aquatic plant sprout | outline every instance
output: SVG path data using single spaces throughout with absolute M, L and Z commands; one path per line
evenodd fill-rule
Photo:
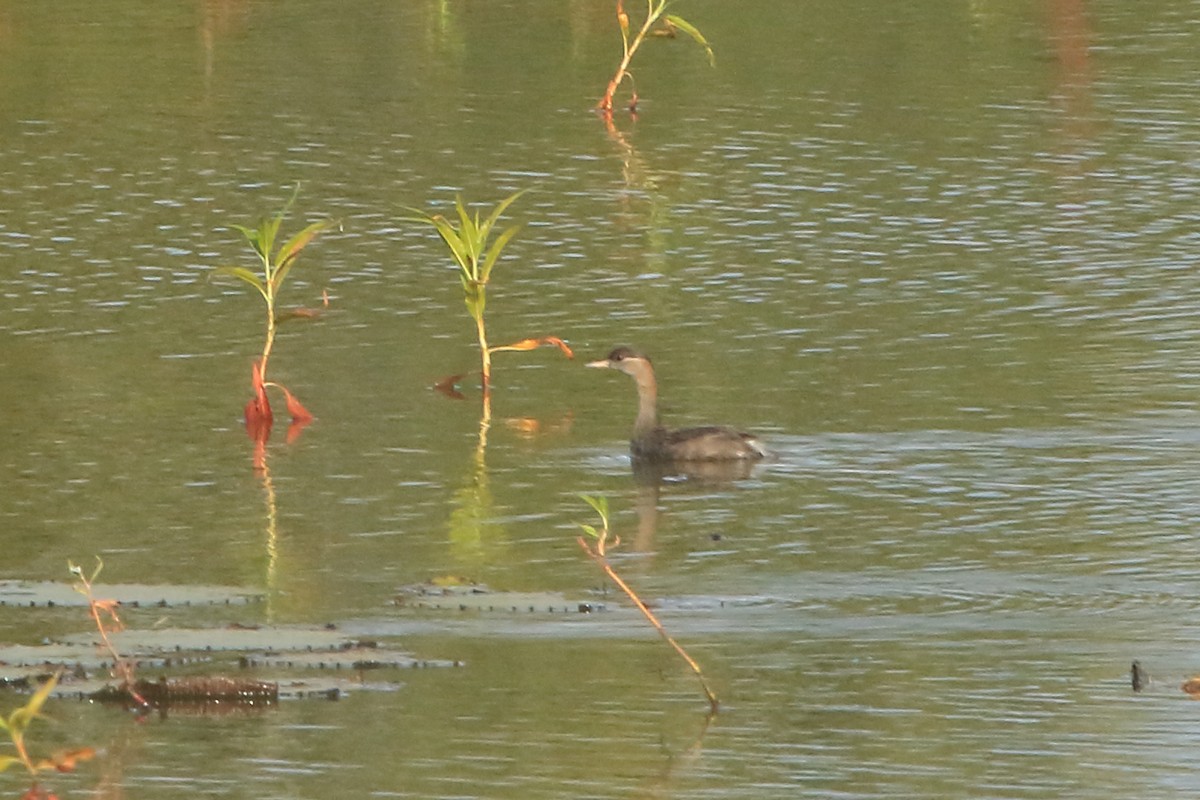
M 647 10 L 644 22 L 632 37 L 629 17 L 625 10 L 624 0 L 617 0 L 617 17 L 622 36 L 623 54 L 616 71 L 609 82 L 604 95 L 595 107 L 607 117 L 611 117 L 614 94 L 626 79 L 631 83 L 631 96 L 629 107 L 631 111 L 636 111 L 638 97 L 630 66 L 634 56 L 648 35 L 674 37 L 677 31 L 682 31 L 704 48 L 710 64 L 715 66 L 715 56 L 710 45 L 699 29 L 680 16 L 665 13 L 671 4 L 669 0 L 647 0 Z M 661 22 L 661 27 L 654 27 Z
M 257 438 L 270 428 L 271 411 L 264 387 L 273 386 L 284 392 L 289 411 L 294 421 L 309 421 L 312 417 L 284 386 L 267 381 L 267 370 L 281 316 L 277 310 L 279 293 L 301 253 L 317 235 L 336 224 L 332 219 L 309 224 L 277 248 L 275 243 L 286 215 L 295 201 L 300 189 L 298 184 L 290 198 L 279 212 L 263 219 L 254 228 L 233 224 L 233 228 L 240 231 L 255 253 L 261 263 L 261 274 L 239 266 L 222 266 L 215 269 L 213 274 L 234 277 L 253 287 L 263 299 L 266 307 L 266 329 L 262 352 L 252 369 L 252 385 L 255 395 L 246 407 L 247 426 Z
M 117 613 L 118 602 L 114 600 L 97 598 L 94 593 L 94 584 L 104 565 L 101 557 L 95 556 L 96 565 L 91 575 L 85 575 L 82 568 L 68 561 L 68 570 L 76 579 L 73 588 L 86 599 L 91 617 L 101 638 L 102 645 L 112 659 L 112 676 L 120 681 L 122 690 L 128 693 L 129 697 L 138 708 L 145 709 L 149 705 L 145 698 L 135 690 L 135 665 L 133 661 L 121 655 L 109 635 L 123 631 L 125 627 Z
M 25 735 L 34 720 L 39 716 L 45 701 L 58 682 L 59 674 L 55 673 L 37 690 L 26 704 L 14 710 L 6 717 L 0 716 L 0 730 L 7 734 L 16 751 L 16 756 L 0 756 L 0 772 L 16 764 L 23 765 L 30 774 L 35 775 L 39 770 L 39 765 L 30 757 L 25 741 Z
M 16 756 L 0 755 L 0 772 L 6 771 L 10 766 L 22 765 L 30 775 L 36 777 L 39 772 L 51 770 L 64 773 L 73 770 L 77 762 L 90 759 L 95 755 L 95 749 L 89 747 L 57 752 L 46 758 L 35 758 L 30 754 L 26 741 L 26 735 L 34 720 L 42 716 L 41 708 L 57 685 L 61 674 L 60 670 L 51 675 L 33 694 L 25 704 L 15 709 L 6 716 L 0 715 L 0 731 L 6 735 L 16 752 Z M 36 784 L 25 796 L 39 797 Z
M 477 340 L 480 348 L 482 384 L 485 399 L 490 395 L 491 373 L 491 356 L 494 352 L 531 350 L 546 344 L 557 347 L 570 359 L 574 354 L 562 339 L 552 336 L 529 338 L 507 345 L 489 347 L 485 321 L 487 290 L 492 272 L 504 249 L 520 229 L 520 225 L 509 226 L 492 239 L 499 217 L 527 190 L 521 190 L 501 200 L 487 216 L 481 219 L 479 211 L 470 214 L 460 195 L 454 200 L 458 226 L 441 214 L 428 214 L 418 209 L 410 208 L 417 215 L 405 219 L 433 226 L 450 252 L 459 270 L 458 274 L 464 293 L 464 301 L 469 314 L 475 323 Z
M 233 228 L 241 232 L 260 260 L 262 267 L 262 276 L 244 267 L 226 266 L 216 268 L 215 274 L 236 277 L 253 287 L 262 297 L 266 305 L 267 317 L 267 327 L 262 354 L 259 360 L 261 374 L 265 381 L 269 358 L 273 348 L 277 324 L 279 320 L 276 309 L 279 293 L 300 254 L 316 236 L 336 223 L 330 220 L 310 224 L 275 250 L 275 241 L 285 216 L 295 201 L 300 188 L 298 184 L 291 197 L 279 212 L 260 221 L 256 229 L 234 224 Z

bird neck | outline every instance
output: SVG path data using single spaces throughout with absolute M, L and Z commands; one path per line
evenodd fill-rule
M 636 383 L 639 401 L 637 417 L 634 426 L 634 439 L 644 438 L 650 434 L 658 427 L 657 407 L 657 391 L 655 379 L 652 373 L 643 372 L 634 376 Z

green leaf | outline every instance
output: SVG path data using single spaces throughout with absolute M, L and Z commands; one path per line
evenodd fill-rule
M 272 287 L 274 294 L 278 293 L 287 275 L 299 254 L 315 236 L 334 224 L 334 221 L 324 221 L 311 224 L 291 238 L 280 250 L 276 257 L 276 270 L 272 277 Z
M 699 44 L 705 49 L 710 65 L 715 67 L 715 55 L 709 43 L 700 31 L 694 26 L 681 17 L 674 15 L 666 15 L 665 18 L 669 23 L 688 34 L 691 38 Z
M 256 274 L 246 268 L 222 266 L 215 269 L 212 275 L 226 275 L 238 278 L 244 281 L 252 286 L 261 294 L 263 298 L 269 302 L 268 289 L 266 285 Z
M 600 535 L 594 526 L 589 525 L 580 523 L 577 523 L 580 528 L 586 533 L 590 536 L 595 539 L 599 539 Z
M 272 217 L 261 221 L 259 227 L 259 243 L 261 247 L 259 253 L 269 260 L 270 254 L 274 248 L 274 242 L 280 228 L 284 219 L 282 213 Z
M 231 227 L 241 232 L 248 242 L 258 250 L 259 250 L 260 233 L 259 229 L 254 229 L 244 226 L 236 224 L 231 224 Z
M 470 247 L 463 237 L 446 218 L 439 215 L 431 219 L 441 238 L 450 250 L 462 273 L 467 280 L 476 280 L 475 261 L 472 256 Z
M 473 278 L 478 279 L 476 268 L 478 261 L 481 236 L 478 225 L 477 214 L 473 220 L 460 196 L 456 196 L 456 210 L 460 220 L 459 237 L 471 269 Z
M 501 201 L 492 212 L 484 223 L 483 227 L 488 233 L 505 210 L 523 194 L 528 190 L 520 190 Z
M 417 209 L 408 209 L 417 212 L 419 216 L 406 217 L 401 220 L 432 225 L 450 250 L 461 271 L 464 281 L 474 279 L 469 251 L 458 232 L 448 220 L 443 215 L 427 215 Z
M 502 251 L 507 244 L 520 229 L 523 226 L 518 225 L 508 228 L 499 235 L 489 250 L 480 273 L 480 282 L 485 284 L 488 283 L 492 269 Z
M 10 732 L 19 734 L 26 730 L 35 717 L 39 715 L 42 707 L 59 680 L 59 673 L 55 673 L 36 691 L 25 705 L 12 712 L 7 723 Z
M 276 264 L 281 266 L 297 257 L 302 250 L 309 244 L 314 237 L 335 224 L 335 220 L 327 220 L 311 224 L 295 235 L 280 249 L 276 257 Z
M 282 220 L 290 210 L 297 198 L 302 184 L 298 181 L 292 193 L 292 194 L 281 209 L 276 216 L 278 219 Z
M 0 756 L 0 772 L 4 772 L 8 767 L 22 763 L 19 758 L 11 756 Z
M 601 518 L 605 527 L 608 525 L 608 520 L 609 510 L 607 497 L 603 495 L 599 496 L 594 496 L 583 494 L 577 495 L 592 507 Z

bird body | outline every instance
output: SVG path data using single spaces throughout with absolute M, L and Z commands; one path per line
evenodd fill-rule
M 652 364 L 647 357 L 626 347 L 617 347 L 606 358 L 591 362 L 586 366 L 618 369 L 634 378 L 638 390 L 639 405 L 630 446 L 633 458 L 654 461 L 741 461 L 762 459 L 766 454 L 765 449 L 754 435 L 723 426 L 706 426 L 669 430 L 659 424 L 657 414 L 657 384 Z

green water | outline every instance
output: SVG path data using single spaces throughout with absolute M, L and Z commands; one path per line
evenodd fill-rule
M 618 563 L 705 667 L 725 707 L 709 724 L 694 681 L 648 629 L 596 620 L 434 617 L 404 644 L 424 657 L 463 660 L 464 669 L 403 673 L 396 689 L 240 717 L 172 717 L 139 725 L 113 711 L 60 703 L 58 738 L 106 746 L 107 756 L 51 783 L 60 795 L 322 797 L 1175 797 L 1195 790 L 1192 707 L 1176 685 L 1196 669 L 1194 529 L 1200 515 L 1196 417 L 1200 100 L 1196 2 L 767 3 L 690 0 L 677 8 L 713 42 L 716 69 L 690 41 L 652 41 L 636 61 L 640 115 L 617 114 L 611 131 L 591 112 L 620 51 L 611 3 L 547 0 L 209 3 L 15 3 L 0 10 L 0 578 L 65 579 L 65 562 L 102 554 L 111 581 L 233 584 L 267 592 L 257 623 L 330 623 L 374 637 L 402 631 L 391 601 L 397 586 L 457 574 L 509 591 L 588 592 L 602 582 L 573 540 L 588 512 L 576 492 L 608 494 L 623 542 Z M 262 327 L 260 302 L 239 286 L 208 280 L 215 266 L 254 263 L 234 228 L 281 206 L 301 182 L 288 230 L 322 218 L 342 221 L 307 249 L 284 292 L 283 305 L 329 308 L 283 327 L 270 368 L 318 417 L 292 444 L 278 419 L 261 474 L 240 418 Z M 431 230 L 402 223 L 407 207 L 448 210 L 456 193 L 487 203 L 529 188 L 508 216 L 525 226 L 496 269 L 487 312 L 493 342 L 559 335 L 581 356 L 572 363 L 553 350 L 496 355 L 493 418 L 481 450 L 479 389 L 468 379 L 458 402 L 429 387 L 478 363 L 455 272 Z M 638 345 L 656 359 L 665 417 L 675 425 L 721 421 L 760 432 L 777 457 L 741 482 L 638 485 L 625 452 L 636 401 L 625 376 L 580 367 L 618 344 Z M 70 616 L 0 609 L 3 637 L 25 644 L 72 625 Z M 1157 680 L 1140 696 L 1129 692 L 1127 670 L 1137 657 Z

